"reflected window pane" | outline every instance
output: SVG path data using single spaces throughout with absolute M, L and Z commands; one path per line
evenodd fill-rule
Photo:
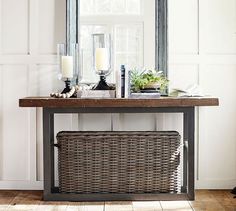
M 143 25 L 141 24 L 138 24 L 134 25 L 123 25 L 115 26 L 115 57 L 115 68 L 117 69 L 119 68 L 121 64 L 123 64 L 127 66 L 127 68 L 131 69 L 144 66 L 143 65 Z
M 116 59 L 115 64 L 116 70 L 119 70 L 122 63 L 123 64 L 127 64 L 128 63 L 128 59 L 126 54 L 118 53 L 116 53 Z
M 80 14 L 83 16 L 90 15 L 88 16 L 97 15 L 140 15 L 141 13 L 141 0 L 80 0 Z
M 140 0 L 126 0 L 127 9 L 126 13 L 131 14 L 140 14 L 140 7 L 141 5 Z
M 129 52 L 133 52 L 131 53 L 142 51 L 143 37 L 143 27 L 140 25 L 136 26 L 130 27 L 128 29 L 128 46 Z
M 98 80 L 97 76 L 98 77 L 93 69 L 92 62 L 92 33 L 103 33 L 112 32 L 113 42 L 114 50 L 113 48 L 114 58 L 114 65 L 112 69 L 113 74 L 117 69 L 118 71 L 123 63 L 129 69 L 137 68 L 143 66 L 143 24 L 136 24 L 134 25 L 116 25 L 109 30 L 109 27 L 105 25 L 81 25 L 81 47 L 83 50 L 83 81 L 92 81 L 94 82 Z M 112 82 L 112 77 L 110 77 L 110 78 Z
M 81 15 L 89 15 L 94 13 L 94 0 L 82 0 L 80 1 Z
M 83 81 L 90 82 L 94 82 L 98 80 L 98 76 L 96 74 L 92 64 L 92 34 L 99 33 L 107 33 L 108 31 L 108 27 L 105 25 L 81 25 L 80 34 L 81 32 L 80 41 L 81 45 L 81 49 L 83 49 L 83 59 L 82 64 L 83 68 L 82 72 Z
M 111 0 L 95 0 L 95 13 L 98 14 L 102 15 L 106 14 L 110 14 L 111 12 Z
M 126 1 L 124 0 L 112 0 L 111 3 L 111 7 L 112 13 L 117 14 L 121 14 L 126 12 Z
M 128 49 L 127 50 L 128 46 L 128 33 L 127 26 L 116 26 L 115 29 L 115 48 L 117 53 L 125 53 Z
M 142 58 L 140 61 L 140 55 L 137 53 L 139 52 L 135 53 L 127 54 L 127 62 L 128 66 L 127 64 L 128 69 L 130 69 L 139 68 L 143 66 Z
M 144 40 L 143 31 L 144 29 L 142 20 L 140 23 L 133 23 L 133 15 L 141 15 L 140 9 L 141 5 L 141 0 L 81 0 L 81 16 L 84 16 L 83 19 L 84 22 L 81 22 L 82 26 L 80 29 L 81 34 L 80 41 L 81 47 L 83 50 L 83 81 L 90 81 L 96 82 L 98 79 L 98 77 L 93 69 L 92 62 L 92 34 L 97 33 L 111 33 L 112 37 L 113 55 L 113 64 L 112 73 L 109 78 L 114 82 L 114 72 L 120 69 L 120 67 L 123 63 L 129 69 L 138 67 L 142 67 L 144 62 L 143 53 L 143 44 Z M 114 18 L 114 15 L 122 16 L 123 15 L 127 17 L 127 22 L 119 21 L 119 18 Z M 103 15 L 108 16 L 108 20 L 111 16 L 111 21 L 104 21 L 103 18 L 98 17 Z M 90 16 L 87 21 L 93 23 L 91 24 L 86 23 L 86 16 Z

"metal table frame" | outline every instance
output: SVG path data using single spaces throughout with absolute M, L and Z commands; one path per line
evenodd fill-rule
M 194 190 L 194 137 L 195 107 L 165 107 L 125 108 L 120 107 L 98 108 L 94 107 L 66 108 L 47 108 L 43 107 L 43 134 L 44 178 L 44 200 L 59 201 L 125 201 L 130 200 L 135 201 L 142 200 L 146 201 L 153 200 L 194 200 L 195 195 Z M 55 187 L 54 162 L 54 114 L 58 114 L 61 113 L 134 113 L 183 113 L 184 135 L 183 139 L 184 143 L 183 158 L 183 186 L 180 194 L 132 194 L 67 194 L 59 193 L 58 187 Z

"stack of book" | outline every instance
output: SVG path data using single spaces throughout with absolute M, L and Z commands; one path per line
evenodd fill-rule
M 130 94 L 130 98 L 135 99 L 157 99 L 161 97 L 161 94 L 158 92 L 154 92 L 156 93 L 132 93 Z
M 114 90 L 82 90 L 77 92 L 77 96 L 78 98 L 87 99 L 100 99 L 100 98 L 104 99 L 115 98 L 116 96 L 116 91 Z
M 157 90 L 152 90 L 150 89 L 135 93 L 131 91 L 131 71 L 126 71 L 125 66 L 123 65 L 121 65 L 121 69 L 116 75 L 116 97 L 118 98 L 122 98 L 141 99 L 153 99 L 160 98 L 161 95 L 159 91 Z

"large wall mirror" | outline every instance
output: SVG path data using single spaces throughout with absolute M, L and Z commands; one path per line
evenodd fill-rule
M 115 71 L 120 69 L 120 65 L 123 64 L 129 69 L 145 67 L 148 68 L 155 68 L 162 71 L 167 75 L 168 74 L 167 55 L 168 55 L 167 48 L 167 0 L 67 0 L 67 43 L 72 43 L 79 42 L 80 47 L 83 51 L 83 58 L 81 58 L 82 68 L 82 82 L 95 82 L 98 80 L 98 76 L 94 72 L 92 66 L 92 34 L 97 33 L 110 33 L 112 38 L 113 54 L 114 58 L 112 72 L 108 79 L 109 81 L 114 82 Z

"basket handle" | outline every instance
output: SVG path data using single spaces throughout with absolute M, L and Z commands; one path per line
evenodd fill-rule
M 60 148 L 60 145 L 58 144 L 53 144 L 54 147 L 59 148 Z

